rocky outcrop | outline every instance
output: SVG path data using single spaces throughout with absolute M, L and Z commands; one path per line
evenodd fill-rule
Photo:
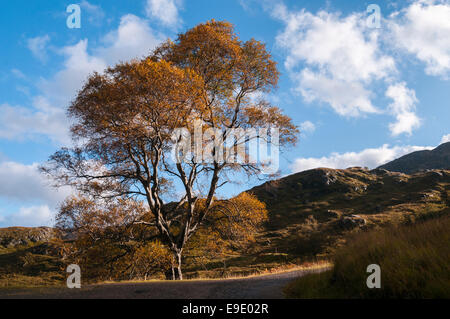
M 346 216 L 339 220 L 339 222 L 340 226 L 346 229 L 352 229 L 358 227 L 360 227 L 366 225 L 367 222 L 366 219 L 365 219 L 358 215 L 349 215 L 351 216 Z
M 56 236 L 57 232 L 53 228 L 49 227 L 38 227 L 34 228 L 18 227 L 11 227 L 7 228 L 0 229 L 0 245 L 4 247 L 9 248 L 41 242 L 47 242 Z

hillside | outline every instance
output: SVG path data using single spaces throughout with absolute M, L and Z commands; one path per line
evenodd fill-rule
M 417 151 L 406 155 L 381 166 L 379 168 L 385 169 L 391 171 L 404 173 L 409 174 L 425 170 L 436 169 L 450 169 L 450 142 L 447 142 L 430 151 L 430 150 Z
M 185 269 L 186 277 L 219 277 L 227 275 L 243 275 L 296 264 L 330 258 L 339 247 L 343 245 L 348 237 L 362 230 L 369 230 L 396 224 L 410 223 L 449 214 L 450 210 L 450 170 L 435 170 L 408 175 L 381 169 L 369 170 L 357 167 L 346 169 L 335 169 L 319 168 L 290 175 L 280 179 L 267 182 L 250 190 L 261 200 L 266 203 L 269 213 L 269 219 L 250 251 L 236 251 L 225 260 L 215 260 L 207 257 L 207 263 L 199 263 L 196 258 L 185 257 Z M 48 238 L 35 238 L 30 235 L 38 230 L 25 228 L 0 229 L 0 269 L 18 272 L 22 276 L 55 276 L 55 270 L 60 266 L 58 254 L 52 246 L 42 245 Z M 0 271 L 0 287 L 3 278 L 8 278 L 6 271 Z M 42 268 L 38 268 L 41 261 L 52 262 Z
M 264 252 L 268 250 L 288 253 L 292 256 L 298 256 L 302 258 L 322 256 L 333 252 L 336 247 L 340 245 L 347 234 L 363 229 L 372 229 L 385 225 L 401 223 L 450 213 L 450 170 L 440 170 L 425 172 L 409 175 L 377 169 L 371 171 L 357 167 L 343 170 L 322 168 L 302 172 L 260 185 L 251 190 L 258 198 L 266 203 L 269 211 L 269 221 L 266 227 L 266 231 L 260 238 L 261 247 L 265 246 Z
M 55 234 L 54 228 L 46 227 L 9 227 L 7 228 L 0 229 L 0 247 L 8 248 L 23 245 L 28 245 L 33 243 L 42 242 L 46 242 L 50 240 Z
M 350 239 L 348 245 L 339 249 L 334 258 L 334 268 L 324 273 L 308 275 L 289 284 L 285 289 L 286 297 L 295 298 L 391 298 L 395 299 L 416 298 L 424 299 L 437 298 L 450 298 L 450 248 L 448 244 L 450 240 L 450 219 L 448 215 L 439 218 L 397 227 L 392 226 L 382 230 L 362 233 L 357 234 Z M 366 269 L 369 264 L 379 264 L 382 273 L 380 289 L 368 289 L 366 285 L 367 274 Z
M 54 238 L 57 233 L 54 228 L 44 227 L 11 227 L 0 229 L 0 288 L 56 285 L 62 283 L 65 277 L 64 270 L 64 264 L 61 257 L 60 246 L 54 242 Z

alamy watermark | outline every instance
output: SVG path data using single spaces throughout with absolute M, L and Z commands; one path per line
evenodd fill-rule
M 80 5 L 76 4 L 71 4 L 67 6 L 66 11 L 66 12 L 71 14 L 67 17 L 66 24 L 69 29 L 74 29 L 74 28 L 78 29 L 81 28 L 81 9 Z
M 71 289 L 76 288 L 81 288 L 81 271 L 80 267 L 76 264 L 72 264 L 67 267 L 66 272 L 71 274 L 67 277 L 66 283 L 67 287 Z
M 381 288 L 381 267 L 377 264 L 370 264 L 369 266 L 368 264 L 366 271 L 372 274 L 367 277 L 366 284 L 369 289 L 377 288 Z
M 216 128 L 208 128 L 203 131 L 203 122 L 197 119 L 194 123 L 193 134 L 186 128 L 179 128 L 175 130 L 172 135 L 173 146 L 172 151 L 172 160 L 177 163 L 189 162 L 210 164 L 215 163 L 219 163 L 247 165 L 258 165 L 262 174 L 273 174 L 277 172 L 279 168 L 279 130 L 277 127 L 263 128 L 234 128 L 223 130 Z
M 366 12 L 369 14 L 366 20 L 366 24 L 368 28 L 381 28 L 381 9 L 379 5 L 375 4 L 371 4 L 367 7 Z

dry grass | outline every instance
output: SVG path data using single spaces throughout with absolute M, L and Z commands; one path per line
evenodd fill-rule
M 283 265 L 273 268 L 260 270 L 247 275 L 236 275 L 230 274 L 220 278 L 201 277 L 189 279 L 190 280 L 215 280 L 232 279 L 236 279 L 251 278 L 270 275 L 278 274 L 295 271 L 319 269 L 328 268 L 332 266 L 331 262 L 324 260 L 323 261 L 311 262 L 305 263 L 300 265 L 292 264 L 287 265 Z
M 43 254 L 41 245 L 37 243 L 26 247 L 20 247 L 4 249 L 0 252 L 0 289 L 15 288 L 24 288 L 54 286 L 59 286 L 65 283 L 65 273 L 62 269 L 62 262 L 59 257 Z
M 42 274 L 38 276 L 30 276 L 19 274 L 12 274 L 0 276 L 0 289 L 8 289 L 27 288 L 50 287 L 59 287 L 64 285 L 65 283 L 63 276 L 57 273 L 51 274 Z
M 250 251 L 236 251 L 234 256 L 229 256 L 224 260 L 215 260 L 206 256 L 204 263 L 185 255 L 184 276 L 189 279 L 208 279 L 239 278 L 292 269 L 307 261 L 331 258 L 337 249 L 345 243 L 348 236 L 361 231 L 378 230 L 386 226 L 407 222 L 414 223 L 450 213 L 450 170 L 409 175 L 397 173 L 376 173 L 363 169 L 354 168 L 345 170 L 319 169 L 298 173 L 257 187 L 252 190 L 259 198 L 267 203 L 270 220 Z M 43 281 L 31 277 L 51 278 L 54 274 L 66 277 L 61 260 L 32 250 L 32 246 L 3 249 L 0 243 L 0 288 L 7 279 L 10 286 L 15 282 L 19 285 L 26 285 L 28 275 L 31 285 L 53 284 L 52 280 Z M 355 213 L 367 221 L 366 225 L 349 229 L 341 226 L 342 219 Z M 8 229 L 8 234 L 0 229 L 0 237 L 22 238 L 21 231 L 29 231 L 18 229 Z M 33 256 L 30 264 L 25 257 L 28 252 Z M 14 279 L 15 275 L 24 277 Z
M 185 279 L 182 281 L 209 281 L 232 280 L 261 277 L 272 275 L 281 274 L 294 271 L 313 270 L 323 269 L 332 267 L 332 263 L 330 261 L 322 260 L 324 261 L 310 262 L 299 265 L 289 265 L 277 267 L 278 268 L 267 269 L 247 275 L 243 276 L 237 275 L 230 275 L 223 277 L 218 278 L 216 277 L 201 277 Z M 157 282 L 166 282 L 169 280 L 153 279 L 146 280 L 136 280 L 114 281 L 103 281 L 97 284 L 111 284 L 134 283 Z
M 338 251 L 334 259 L 334 269 L 325 273 L 306 276 L 289 285 L 285 290 L 286 295 L 293 298 L 450 298 L 450 217 L 446 216 L 410 225 L 390 227 L 382 231 L 362 233 L 357 235 L 344 247 Z M 368 289 L 366 285 L 367 276 L 366 269 L 369 264 L 378 264 L 381 268 L 381 289 Z

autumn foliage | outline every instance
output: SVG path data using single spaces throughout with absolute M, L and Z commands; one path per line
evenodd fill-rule
M 175 265 L 172 255 L 168 249 L 160 241 L 156 230 L 140 224 L 133 224 L 129 219 L 141 216 L 138 212 L 143 207 L 138 207 L 130 203 L 123 202 L 118 205 L 110 206 L 106 209 L 85 198 L 77 198 L 73 197 L 66 200 L 57 216 L 57 226 L 60 230 L 69 232 L 73 240 L 62 244 L 64 251 L 63 257 L 67 263 L 75 263 L 81 266 L 86 280 L 122 280 L 172 277 L 172 269 Z M 263 224 L 267 219 L 267 211 L 265 205 L 254 196 L 247 193 L 243 193 L 229 200 L 219 200 L 215 202 L 214 207 L 202 226 L 193 237 L 186 248 L 186 254 L 191 263 L 204 263 L 211 260 L 222 260 L 233 254 L 247 252 L 254 242 Z
M 207 228 L 211 234 L 225 231 L 224 227 L 213 230 L 212 225 L 220 225 L 226 220 L 242 218 L 253 209 L 261 212 L 261 205 L 253 198 L 243 199 L 247 194 L 227 202 L 217 200 L 216 191 L 238 174 L 252 176 L 261 174 L 261 163 L 238 163 L 226 161 L 201 162 L 193 154 L 180 163 L 172 161 L 170 155 L 174 145 L 173 132 L 182 126 L 192 133 L 194 120 L 202 120 L 204 130 L 210 128 L 222 130 L 221 140 L 225 141 L 234 129 L 244 128 L 278 127 L 280 134 L 279 147 L 295 144 L 297 128 L 280 109 L 261 99 L 254 99 L 255 94 L 271 92 L 276 86 L 279 74 L 276 65 L 264 44 L 253 39 L 244 42 L 239 39 L 230 23 L 213 20 L 197 26 L 178 36 L 176 40 L 163 43 L 144 59 L 121 63 L 100 73 L 92 74 L 67 111 L 74 123 L 71 128 L 75 147 L 62 149 L 54 154 L 42 170 L 55 178 L 58 185 L 70 185 L 78 190 L 82 198 L 90 203 L 79 206 L 77 216 L 93 218 L 94 223 L 83 223 L 79 230 L 88 236 L 91 228 L 104 223 L 101 230 L 113 245 L 114 229 L 121 229 L 125 239 L 119 240 L 121 249 L 125 249 L 127 237 L 136 225 L 156 236 L 172 255 L 175 278 L 182 279 L 182 255 L 187 245 L 197 232 Z M 236 229 L 228 228 L 229 233 L 237 234 Z M 213 147 L 211 156 L 218 150 Z

